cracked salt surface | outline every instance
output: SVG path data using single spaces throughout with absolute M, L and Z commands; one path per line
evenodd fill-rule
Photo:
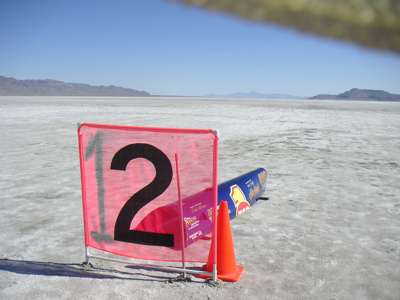
M 287 299 L 368 298 L 395 299 L 400 293 L 400 153 L 400 103 L 290 100 L 239 100 L 219 99 L 159 98 L 17 97 L 0 97 L 0 126 L 1 130 L 0 157 L 0 229 L 0 299 L 31 298 L 61 299 L 82 298 L 97 299 L 124 298 L 171 299 L 184 298 L 205 299 L 237 299 L 250 298 Z M 191 282 L 165 283 L 180 274 L 137 268 L 127 268 L 123 265 L 101 260 L 91 260 L 96 269 L 87 273 L 78 266 L 85 258 L 76 122 L 83 122 L 158 127 L 202 128 L 218 129 L 220 133 L 219 181 L 223 182 L 261 166 L 268 171 L 266 196 L 271 199 L 258 203 L 231 222 L 237 262 L 246 269 L 239 281 L 212 287 L 195 276 Z

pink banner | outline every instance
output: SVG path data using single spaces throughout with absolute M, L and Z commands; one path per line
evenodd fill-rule
M 85 235 L 85 246 L 128 257 L 150 260 L 206 263 L 215 226 L 214 218 L 217 205 L 217 171 L 218 137 L 210 130 L 170 129 L 104 125 L 83 123 L 78 130 L 80 154 Z

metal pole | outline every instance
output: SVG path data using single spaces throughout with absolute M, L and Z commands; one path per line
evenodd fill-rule
M 217 264 L 214 264 L 213 267 L 213 281 L 216 281 L 217 279 Z
M 183 208 L 181 196 L 179 170 L 178 158 L 178 154 L 176 152 L 175 154 L 176 170 L 177 182 L 178 198 L 179 202 L 180 214 L 180 218 L 181 228 L 180 226 L 181 232 L 181 237 L 182 245 L 181 243 L 182 251 L 182 267 L 185 271 L 185 255 L 184 250 L 185 252 L 184 232 L 184 227 Z M 183 277 L 186 278 L 186 272 L 184 271 L 183 273 Z
M 88 247 L 85 247 L 85 251 L 86 265 L 90 264 L 89 263 L 89 252 Z
M 213 229 L 213 241 L 212 245 L 214 246 L 213 253 L 213 259 L 214 263 L 213 268 L 213 280 L 216 281 L 217 279 L 217 216 L 218 194 L 218 158 L 219 152 L 218 154 L 219 146 L 219 134 L 218 130 L 215 130 L 216 138 L 214 144 L 214 158 L 213 181 L 213 225 L 212 223 Z

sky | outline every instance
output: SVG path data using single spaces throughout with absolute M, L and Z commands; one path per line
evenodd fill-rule
M 0 75 L 20 79 L 50 79 L 95 85 L 114 85 L 148 92 L 153 95 L 171 95 L 200 96 L 214 93 L 223 95 L 238 92 L 278 93 L 304 97 L 320 94 L 338 94 L 354 88 L 383 90 L 400 95 L 400 55 L 392 52 L 367 49 L 351 43 L 347 43 L 269 24 L 249 21 L 233 16 L 165 0 L 13 0 L 0 0 Z

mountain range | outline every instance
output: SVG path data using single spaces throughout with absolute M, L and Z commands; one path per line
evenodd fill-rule
M 349 91 L 336 95 L 326 94 L 322 94 L 311 97 L 302 97 L 285 94 L 261 94 L 253 91 L 249 93 L 236 93 L 224 95 L 210 94 L 203 97 L 216 98 L 230 98 L 253 99 L 308 99 L 315 100 L 319 99 L 322 100 L 353 100 L 376 101 L 400 101 L 400 95 L 394 94 L 381 90 L 377 90 L 361 89 L 354 88 Z
M 106 96 L 115 97 L 119 96 L 124 97 L 147 97 L 152 95 L 145 91 L 140 91 L 132 89 L 114 86 L 96 86 L 78 83 L 67 83 L 60 81 L 47 79 L 43 80 L 18 80 L 13 78 L 5 77 L 0 75 L 0 96 Z M 400 95 L 391 93 L 381 90 L 373 90 L 353 88 L 349 91 L 336 95 L 322 94 L 307 98 L 285 94 L 263 94 L 253 91 L 249 93 L 234 93 L 226 95 L 209 94 L 202 97 L 215 98 L 259 99 L 309 99 L 313 100 L 317 99 L 326 100 L 355 100 L 378 101 L 400 101 Z
M 304 97 L 294 96 L 286 94 L 263 94 L 253 91 L 249 93 L 241 92 L 239 92 L 225 95 L 211 94 L 206 95 L 203 97 L 210 98 L 231 98 L 252 99 L 304 99 Z
M 111 85 L 112 86 L 94 86 L 86 84 L 74 83 L 67 83 L 60 81 L 52 80 L 48 79 L 44 80 L 18 80 L 13 78 L 5 77 L 0 75 L 0 96 L 119 96 L 132 97 L 141 96 L 139 97 L 151 96 L 150 94 L 144 91 L 139 91 L 132 89 L 119 87 Z
M 381 90 L 376 90 L 360 89 L 354 88 L 349 91 L 336 95 L 322 94 L 309 98 L 310 99 L 333 100 L 357 100 L 378 101 L 400 101 L 400 95 L 396 94 L 392 94 L 388 92 Z

